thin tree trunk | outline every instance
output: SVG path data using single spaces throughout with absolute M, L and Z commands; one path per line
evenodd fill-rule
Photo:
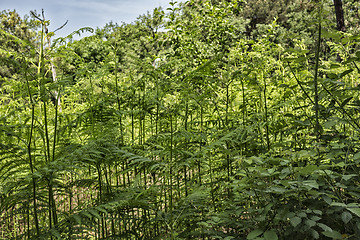
M 342 6 L 342 0 L 334 0 L 334 4 L 336 17 L 337 29 L 338 31 L 345 32 L 346 30 L 344 16 L 344 12 Z M 338 54 L 337 58 L 337 62 L 341 62 L 342 60 L 339 54 Z
M 337 30 L 340 31 L 345 32 L 346 30 L 344 17 L 344 13 L 342 5 L 342 0 L 334 0 L 335 14 L 336 14 Z

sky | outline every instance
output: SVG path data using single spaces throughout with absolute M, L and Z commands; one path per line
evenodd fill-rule
M 121 24 L 122 22 L 129 23 L 135 21 L 138 16 L 144 14 L 148 11 L 152 12 L 152 10 L 156 7 L 162 6 L 164 10 L 169 7 L 169 0 L 0 0 L 0 10 L 15 10 L 22 16 L 30 14 L 30 10 L 36 10 L 39 14 L 44 8 L 45 18 L 50 21 L 49 31 L 53 31 L 64 24 L 68 19 L 68 24 L 62 29 L 56 32 L 56 37 L 64 37 L 74 31 L 84 27 L 91 27 L 95 29 L 97 27 L 102 27 L 111 21 Z

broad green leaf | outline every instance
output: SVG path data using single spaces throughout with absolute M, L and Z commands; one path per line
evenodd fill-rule
M 330 128 L 336 125 L 337 123 L 338 125 L 337 121 L 331 120 L 329 120 L 323 124 L 324 127 L 329 129 Z
M 273 230 L 269 230 L 265 232 L 264 235 L 265 240 L 278 240 L 278 237 L 275 231 Z
M 222 240 L 230 240 L 235 238 L 232 236 L 228 236 Z
M 295 213 L 293 212 L 288 212 L 286 215 L 287 218 L 293 218 L 295 215 Z
M 360 152 L 359 152 L 355 154 L 354 157 L 355 160 L 360 159 Z
M 331 228 L 326 225 L 322 223 L 317 223 L 317 227 L 318 226 L 323 230 L 327 232 L 331 232 L 333 230 Z
M 326 231 L 322 232 L 323 235 L 327 237 L 329 237 L 333 239 L 342 239 L 342 235 L 338 232 L 333 230 L 334 231 Z
M 312 220 L 316 222 L 320 220 L 321 220 L 321 218 L 317 216 L 312 216 L 311 219 Z
M 282 169 L 281 173 L 279 177 L 281 178 L 279 179 L 283 179 L 288 176 L 291 172 L 290 168 L 286 168 Z
M 348 212 L 346 211 L 342 213 L 341 216 L 342 221 L 346 224 L 352 219 L 352 215 Z
M 247 158 L 243 161 L 249 164 L 250 166 L 253 162 L 253 160 L 251 158 Z
M 360 58 L 360 51 L 358 51 L 354 54 L 359 58 Z
M 287 191 L 286 190 L 286 189 L 281 187 L 277 187 L 273 186 L 275 187 L 271 187 L 268 192 L 277 193 L 281 194 Z
M 308 215 L 304 212 L 299 212 L 298 214 L 297 212 L 297 216 L 301 217 L 302 218 L 306 218 L 307 216 Z
M 322 196 L 322 197 L 327 204 L 331 205 L 332 204 L 332 200 L 329 196 L 325 195 Z
M 209 223 L 205 222 L 198 222 L 198 226 L 199 225 L 206 228 L 211 228 L 212 227 Z
M 346 165 L 345 162 L 342 161 L 342 162 L 337 163 L 336 166 L 341 167 L 341 168 L 345 166 Z
M 352 178 L 353 177 L 359 176 L 355 174 L 350 174 L 348 175 L 342 175 L 342 179 L 344 179 L 346 181 Z
M 343 203 L 335 202 L 331 203 L 331 206 L 342 207 L 346 207 L 347 205 Z
M 316 239 L 318 239 L 320 236 L 318 232 L 313 229 L 311 229 L 311 233 L 313 238 Z
M 314 171 L 319 169 L 319 167 L 315 165 L 308 165 L 299 170 L 300 173 L 304 175 L 308 175 L 314 172 Z
M 303 126 L 310 126 L 310 121 L 304 121 L 298 120 L 294 120 L 294 122 L 296 125 Z
M 263 233 L 264 231 L 260 229 L 257 229 L 252 231 L 247 235 L 247 239 L 249 240 L 254 239 Z
M 318 215 L 322 215 L 322 211 L 320 210 L 313 210 L 313 214 L 314 213 Z
M 312 227 L 316 225 L 316 222 L 312 220 L 307 219 L 306 221 L 305 219 L 305 224 L 310 227 Z
M 221 222 L 221 218 L 215 216 L 211 218 L 213 221 L 217 223 Z
M 355 208 L 347 207 L 347 210 L 351 211 L 351 212 L 359 217 L 360 217 L 360 208 L 358 207 Z
M 341 39 L 341 35 L 337 32 L 333 31 L 324 30 L 322 31 L 321 32 L 321 36 L 325 38 L 340 39 Z
M 317 188 L 319 188 L 319 184 L 314 180 L 307 180 L 303 182 L 304 185 L 308 187 L 309 190 L 313 188 L 319 189 Z
M 294 216 L 296 217 L 290 218 L 290 222 L 294 228 L 295 227 L 298 226 L 301 222 L 302 221 L 300 217 Z
M 306 158 L 310 157 L 314 155 L 314 152 L 309 150 L 302 150 L 298 152 L 299 156 L 302 157 Z

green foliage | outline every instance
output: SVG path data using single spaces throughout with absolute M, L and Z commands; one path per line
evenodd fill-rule
M 26 54 L 30 50 L 28 45 L 24 42 L 29 42 L 34 41 L 35 35 L 34 31 L 36 27 L 35 23 L 27 18 L 22 19 L 15 10 L 12 11 L 8 10 L 4 10 L 0 12 L 0 43 L 1 47 L 0 50 L 0 65 L 1 63 L 0 72 L 0 86 L 2 86 L 4 81 L 9 78 L 13 75 L 21 71 L 20 63 L 19 54 Z
M 13 73 L 2 76 L 0 119 L 0 239 L 260 239 L 264 240 L 293 239 L 357 239 L 360 234 L 359 175 L 360 160 L 358 63 L 359 59 L 357 26 L 354 20 L 356 4 L 344 1 L 345 6 L 352 8 L 347 12 L 351 31 L 347 33 L 336 32 L 328 1 L 315 3 L 307 1 L 277 1 L 269 11 L 254 1 L 194 1 L 178 5 L 174 1 L 166 12 L 159 8 L 138 18 L 134 23 L 121 25 L 110 23 L 90 36 L 74 41 L 71 36 L 50 41 L 54 33 L 47 33 L 48 22 L 42 14 L 33 14 L 33 20 L 22 22 L 15 12 L 3 12 L 1 35 L 1 59 Z M 40 32 L 27 32 L 36 23 Z M 15 30 L 17 24 L 24 25 L 24 32 Z M 320 42 L 313 38 L 320 35 Z M 255 22 L 254 14 L 260 16 Z

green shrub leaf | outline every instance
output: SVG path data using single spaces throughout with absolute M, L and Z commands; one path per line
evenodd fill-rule
M 260 229 L 257 229 L 252 231 L 248 234 L 247 239 L 249 240 L 254 239 L 263 233 L 264 231 Z
M 319 188 L 319 184 L 314 180 L 307 180 L 302 183 L 306 186 L 307 186 L 308 190 L 312 189 L 313 188 L 317 189 Z
M 318 225 L 322 230 L 330 232 L 332 231 L 332 229 L 326 225 L 322 223 L 317 223 L 317 227 Z
M 360 217 L 360 208 L 358 207 L 354 208 L 348 207 L 347 209 L 351 212 L 359 217 Z
M 264 235 L 265 240 L 278 240 L 278 237 L 275 231 L 273 230 L 269 230 L 265 232 Z
M 311 229 L 311 233 L 314 239 L 318 239 L 320 236 L 318 232 L 313 229 Z
M 344 212 L 341 214 L 341 218 L 344 223 L 346 224 L 352 219 L 352 215 L 348 212 L 346 212 L 348 211 Z
M 302 221 L 300 217 L 294 216 L 296 217 L 290 218 L 290 223 L 291 223 L 293 227 L 295 227 L 301 223 L 301 221 Z
M 322 232 L 323 235 L 327 237 L 329 237 L 333 239 L 342 239 L 342 235 L 338 232 L 333 230 L 334 231 L 326 231 Z
M 310 219 L 306 220 L 305 219 L 305 224 L 310 227 L 312 227 L 316 225 L 316 222 L 312 220 L 308 220 Z

